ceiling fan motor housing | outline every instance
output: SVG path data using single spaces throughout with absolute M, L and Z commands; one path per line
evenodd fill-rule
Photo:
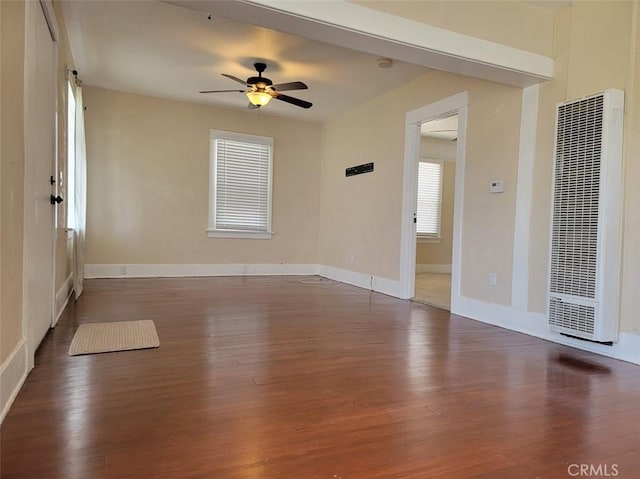
M 252 85 L 256 85 L 256 86 L 264 88 L 268 86 L 270 86 L 274 83 L 269 79 L 264 77 L 259 76 L 261 77 L 251 77 L 247 79 L 247 84 Z
M 274 83 L 270 79 L 262 77 L 262 73 L 266 70 L 267 65 L 265 63 L 261 63 L 257 62 L 259 63 L 254 63 L 254 67 L 258 73 L 258 76 L 251 77 L 247 79 L 247 84 L 254 85 L 261 89 L 267 88 L 265 87 L 270 86 Z

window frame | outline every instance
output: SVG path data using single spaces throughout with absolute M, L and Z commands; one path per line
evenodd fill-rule
M 65 228 L 68 231 L 75 229 L 75 210 L 76 206 L 75 201 L 76 175 L 76 163 L 75 159 L 76 151 L 76 132 L 77 104 L 75 96 L 75 84 L 70 78 L 67 82 L 67 99 L 66 126 L 67 130 L 66 145 L 67 149 L 66 154 L 66 162 L 65 166 L 66 172 L 66 180 L 65 185 L 66 189 Z M 71 105 L 73 101 L 73 111 L 71 111 Z M 69 137 L 72 133 L 73 137 Z
M 210 129 L 209 194 L 209 210 L 207 236 L 211 238 L 268 239 L 272 239 L 272 215 L 273 197 L 272 193 L 273 187 L 273 169 L 274 139 L 271 137 L 261 136 L 229 131 Z M 269 146 L 268 172 L 267 227 L 267 231 L 258 231 L 246 229 L 222 229 L 216 228 L 216 216 L 217 206 L 216 202 L 217 192 L 217 153 L 216 140 L 227 140 L 246 143 L 251 143 Z
M 432 157 L 421 155 L 419 159 L 418 172 L 420 163 L 429 163 L 438 165 L 440 170 L 439 187 L 438 210 L 437 233 L 422 233 L 418 232 L 416 224 L 416 238 L 419 243 L 441 243 L 442 223 L 443 186 L 444 174 L 444 160 Z M 416 199 L 419 193 L 419 173 L 416 184 Z M 417 214 L 417 205 L 416 207 L 416 216 Z

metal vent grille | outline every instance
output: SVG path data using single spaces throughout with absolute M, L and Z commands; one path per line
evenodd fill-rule
M 577 333 L 583 333 L 587 335 L 593 335 L 595 327 L 595 307 L 593 306 L 564 302 L 562 299 L 552 297 L 550 300 L 549 317 L 549 326 L 557 328 L 562 328 Z
M 557 128 L 551 252 L 550 292 L 594 299 L 596 292 L 597 248 L 603 120 L 603 94 L 590 98 L 562 105 L 558 108 L 558 124 Z M 581 323 L 587 320 L 586 306 L 568 310 L 568 306 L 563 306 L 561 317 L 569 314 L 567 321 Z M 591 312 L 591 331 L 593 331 L 593 312 Z

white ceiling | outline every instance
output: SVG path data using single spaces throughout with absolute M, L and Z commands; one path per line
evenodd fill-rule
M 458 122 L 458 115 L 454 115 L 449 117 L 424 123 L 421 126 L 421 136 L 424 136 L 437 139 L 453 141 L 457 138 Z
M 245 109 L 248 103 L 246 97 L 240 93 L 199 94 L 199 90 L 226 89 L 242 89 L 242 85 L 219 75 L 224 72 L 244 79 L 255 74 L 252 63 L 263 60 L 268 66 L 265 75 L 276 83 L 303 81 L 309 86 L 309 90 L 293 91 L 286 93 L 312 102 L 314 106 L 308 110 L 274 100 L 263 109 L 277 115 L 310 120 L 324 120 L 429 72 L 428 68 L 395 61 L 391 69 L 379 69 L 376 64 L 378 57 L 280 32 L 219 17 L 208 20 L 207 14 L 170 4 L 153 1 L 64 1 L 63 9 L 73 55 L 80 78 L 88 85 L 160 97 Z

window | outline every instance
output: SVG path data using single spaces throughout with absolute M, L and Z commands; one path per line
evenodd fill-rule
M 419 161 L 418 178 L 417 219 L 417 234 L 419 238 L 440 238 L 440 233 L 441 208 L 442 198 L 442 179 L 443 163 L 436 160 L 428 161 Z
M 75 228 L 75 189 L 76 185 L 75 176 L 75 152 L 76 144 L 75 140 L 76 120 L 76 104 L 74 88 L 71 82 L 67 82 L 68 87 L 67 90 L 67 156 L 66 171 L 67 175 L 66 192 L 66 210 L 67 214 L 66 223 L 66 227 L 70 229 Z
M 211 130 L 210 185 L 210 207 L 208 237 L 217 237 L 271 239 L 271 203 L 273 138 Z

